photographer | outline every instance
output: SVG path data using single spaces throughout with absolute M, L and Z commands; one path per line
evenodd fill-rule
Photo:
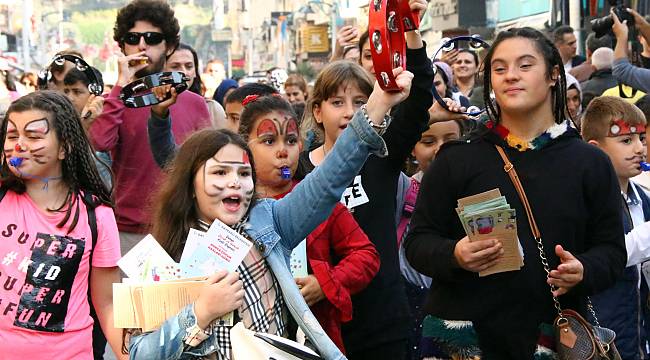
M 634 66 L 629 61 L 627 57 L 628 39 L 628 33 L 627 20 L 621 22 L 614 12 L 612 11 L 611 15 L 613 20 L 612 30 L 616 38 L 616 45 L 614 51 L 614 56 L 613 75 L 619 82 L 648 93 L 650 90 L 650 69 L 646 69 Z M 635 26 L 646 41 L 650 40 L 650 24 L 639 14 L 635 10 L 627 8 L 627 11 L 633 16 Z

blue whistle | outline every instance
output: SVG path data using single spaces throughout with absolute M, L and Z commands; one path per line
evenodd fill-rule
M 19 167 L 22 163 L 24 159 L 19 157 L 12 157 L 11 159 L 10 157 L 9 164 L 13 167 Z
M 640 167 L 642 171 L 650 171 L 650 163 L 644 162 L 640 162 Z
M 281 178 L 284 179 L 291 179 L 291 171 L 289 167 L 285 166 L 281 168 Z

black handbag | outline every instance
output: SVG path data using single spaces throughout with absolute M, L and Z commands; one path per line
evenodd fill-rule
M 614 342 L 616 334 L 613 330 L 600 326 L 596 315 L 590 300 L 588 299 L 588 307 L 596 325 L 592 325 L 577 312 L 569 309 L 563 309 L 557 297 L 553 296 L 554 287 L 550 284 L 554 305 L 558 313 L 554 322 L 556 351 L 560 360 L 622 360 Z M 495 146 L 504 163 L 504 170 L 510 178 L 517 192 L 524 207 L 531 230 L 539 251 L 539 255 L 546 274 L 550 274 L 550 269 L 544 249 L 540 231 L 535 221 L 529 202 L 513 165 L 509 160 L 503 149 L 499 145 Z

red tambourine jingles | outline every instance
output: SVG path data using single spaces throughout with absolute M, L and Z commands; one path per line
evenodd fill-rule
M 417 12 L 411 11 L 408 0 L 370 0 L 369 9 L 369 40 L 375 74 L 381 88 L 387 91 L 397 91 L 401 90 L 397 84 L 393 75 L 392 69 L 399 67 L 406 68 L 406 44 L 403 32 L 415 30 L 419 27 L 419 16 Z

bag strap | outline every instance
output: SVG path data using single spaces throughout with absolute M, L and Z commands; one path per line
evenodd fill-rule
M 541 234 L 535 220 L 527 197 L 514 166 L 510 161 L 502 147 L 495 144 L 495 146 L 504 163 L 504 170 L 508 175 L 516 190 L 524 207 L 527 217 L 534 239 L 537 243 L 539 254 L 544 270 L 548 276 L 550 273 L 550 267 L 544 249 Z M 557 297 L 552 294 L 556 287 L 549 284 L 554 304 L 559 316 L 563 318 L 561 305 Z

